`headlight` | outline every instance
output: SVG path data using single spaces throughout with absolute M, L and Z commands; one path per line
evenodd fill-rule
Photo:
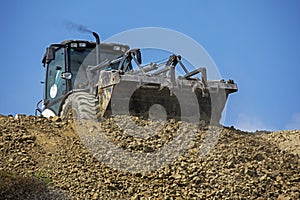
M 76 48 L 78 47 L 77 43 L 71 43 L 71 47 Z
M 83 47 L 82 48 L 86 47 L 86 43 L 79 43 L 79 47 Z

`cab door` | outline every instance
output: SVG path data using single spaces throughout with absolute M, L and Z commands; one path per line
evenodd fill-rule
M 47 65 L 46 76 L 46 82 L 44 106 L 52 111 L 57 115 L 59 115 L 59 110 L 62 98 L 66 92 L 67 86 L 66 79 L 61 78 L 62 73 L 66 71 L 65 60 L 65 48 L 59 48 L 55 51 L 54 58 L 54 59 L 50 61 Z

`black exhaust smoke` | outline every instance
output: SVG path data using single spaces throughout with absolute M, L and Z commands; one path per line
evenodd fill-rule
M 66 22 L 64 22 L 64 24 L 68 30 L 74 30 L 78 31 L 82 33 L 91 33 L 94 31 L 89 30 L 86 26 L 72 22 L 68 21 Z

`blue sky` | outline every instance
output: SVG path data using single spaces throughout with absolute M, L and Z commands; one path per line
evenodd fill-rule
M 239 92 L 231 95 L 228 101 L 225 125 L 232 125 L 241 129 L 248 130 L 264 129 L 269 130 L 294 129 L 300 129 L 300 95 L 299 91 L 300 57 L 300 1 L 293 0 L 285 1 L 262 1 L 258 0 L 246 1 L 217 1 L 213 0 L 207 1 L 98 1 L 60 1 L 56 0 L 48 1 L 23 1 L 12 0 L 10 1 L 1 1 L 0 12 L 1 18 L 0 22 L 1 30 L 0 44 L 1 48 L 1 63 L 0 86 L 1 90 L 0 113 L 6 115 L 11 114 L 24 113 L 29 115 L 34 113 L 35 103 L 44 96 L 40 81 L 44 79 L 44 70 L 41 64 L 41 59 L 47 45 L 69 39 L 84 39 L 93 40 L 92 36 L 67 29 L 64 23 L 70 21 L 84 25 L 101 34 L 101 38 L 105 39 L 120 32 L 135 28 L 146 27 L 160 27 L 172 29 L 184 33 L 202 45 L 214 60 L 224 79 L 233 79 L 238 83 Z

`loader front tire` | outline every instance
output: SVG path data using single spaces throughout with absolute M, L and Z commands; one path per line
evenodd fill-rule
M 85 92 L 77 92 L 69 95 L 65 101 L 62 107 L 60 115 L 64 117 L 71 117 L 75 119 L 79 119 L 96 120 L 99 112 L 99 106 L 98 99 L 94 97 L 95 96 Z

